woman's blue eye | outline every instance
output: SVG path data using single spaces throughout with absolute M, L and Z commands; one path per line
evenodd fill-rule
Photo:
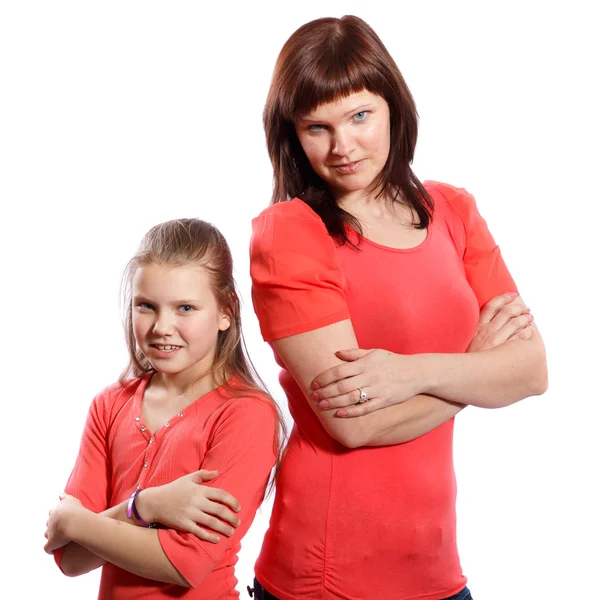
M 358 121 L 364 121 L 366 118 L 368 114 L 368 111 L 360 111 L 354 115 L 354 119 Z
M 322 125 L 317 124 L 315 125 L 310 125 L 308 128 L 308 130 L 312 132 L 316 132 L 324 130 L 326 128 Z

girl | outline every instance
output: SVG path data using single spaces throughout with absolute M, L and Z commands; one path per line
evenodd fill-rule
M 182 597 L 208 600 L 238 598 L 234 568 L 241 539 L 250 526 L 261 501 L 278 452 L 278 410 L 269 396 L 262 390 L 243 346 L 239 303 L 232 274 L 232 258 L 226 241 L 215 227 L 195 218 L 165 222 L 150 230 L 126 270 L 126 310 L 125 327 L 130 363 L 119 382 L 100 392 L 91 405 L 75 467 L 59 504 L 49 514 L 46 548 L 66 575 L 77 576 L 103 564 L 99 598 L 113 599 Z M 176 500 L 183 494 L 188 501 L 182 510 Z M 185 534 L 168 526 L 191 531 Z
M 455 479 L 452 455 L 453 418 L 464 406 L 501 407 L 545 391 L 547 379 L 544 346 L 472 196 L 462 189 L 434 182 L 421 183 L 410 168 L 417 139 L 417 116 L 413 99 L 397 67 L 376 33 L 357 17 L 319 19 L 302 26 L 286 42 L 277 61 L 264 112 L 267 145 L 274 170 L 273 204 L 253 222 L 251 261 L 254 305 L 265 341 L 271 344 L 282 370 L 280 377 L 295 423 L 278 480 L 272 517 L 256 567 L 256 597 L 284 600 L 430 600 L 471 598 L 460 563 L 456 544 Z

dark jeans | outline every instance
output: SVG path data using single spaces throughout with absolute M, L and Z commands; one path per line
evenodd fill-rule
M 265 590 L 255 578 L 254 581 L 254 588 L 247 587 L 249 595 L 255 600 L 278 600 L 277 598 Z M 462 591 L 450 597 L 440 600 L 473 600 L 472 595 L 466 586 Z

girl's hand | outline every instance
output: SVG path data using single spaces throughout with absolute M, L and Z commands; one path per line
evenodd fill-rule
M 204 482 L 212 480 L 218 475 L 218 471 L 199 470 L 162 486 L 144 489 L 137 497 L 136 505 L 140 514 L 145 521 L 158 522 L 172 528 L 194 534 L 200 539 L 217 544 L 221 539 L 215 532 L 231 537 L 241 521 L 232 511 L 238 512 L 240 508 L 239 502 L 225 490 L 200 485 Z M 200 525 L 210 530 L 203 529 Z
M 340 409 L 335 414 L 340 417 L 356 417 L 402 402 L 422 392 L 423 374 L 419 368 L 418 355 L 399 355 L 382 349 L 371 350 L 353 349 L 336 352 L 336 356 L 346 362 L 322 373 L 312 382 L 313 398 L 323 410 Z M 467 352 L 483 351 L 516 339 L 529 339 L 533 332 L 531 325 L 533 321 L 528 309 L 515 293 L 507 293 L 492 299 L 481 309 L 479 325 Z M 367 395 L 368 401 L 359 403 L 361 389 Z
M 419 360 L 416 356 L 396 354 L 383 349 L 364 350 L 359 349 L 337 351 L 335 356 L 347 362 L 321 373 L 312 383 L 313 397 L 321 410 L 341 409 L 334 414 L 340 417 L 351 417 L 360 416 L 391 405 L 403 402 L 422 392 L 423 373 L 419 367 Z M 368 401 L 359 404 L 361 390 L 367 395 Z
M 47 529 L 44 535 L 47 541 L 43 549 L 49 554 L 58 549 L 66 545 L 71 541 L 66 530 L 68 520 L 75 510 L 84 510 L 80 501 L 75 497 L 62 493 L 59 497 L 59 502 L 55 508 L 49 511 L 49 517 L 46 525 Z
M 486 350 L 500 345 L 508 341 L 530 339 L 533 334 L 533 316 L 518 295 L 509 293 L 494 298 L 484 305 L 481 311 L 479 323 L 473 339 L 466 352 L 476 352 Z

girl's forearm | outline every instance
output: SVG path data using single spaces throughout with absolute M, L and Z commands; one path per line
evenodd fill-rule
M 82 545 L 73 541 L 65 546 L 60 565 L 63 572 L 70 577 L 75 577 L 87 573 L 104 565 L 106 560 L 102 558 Z M 124 523 L 129 523 L 133 525 L 137 525 L 136 521 L 130 520 L 127 516 L 127 501 L 125 501 L 100 513 L 101 516 L 111 518 Z
M 426 379 L 424 392 L 451 401 L 486 408 L 497 408 L 509 405 L 527 397 L 544 393 L 547 387 L 547 370 L 544 346 L 540 336 L 536 334 L 531 340 L 510 342 L 485 351 L 461 354 L 429 354 L 420 356 Z
M 67 536 L 97 557 L 132 573 L 150 579 L 190 587 L 187 581 L 182 577 L 169 560 L 161 547 L 157 530 L 140 527 L 101 515 L 97 515 L 85 509 L 81 509 L 73 512 L 66 527 Z

